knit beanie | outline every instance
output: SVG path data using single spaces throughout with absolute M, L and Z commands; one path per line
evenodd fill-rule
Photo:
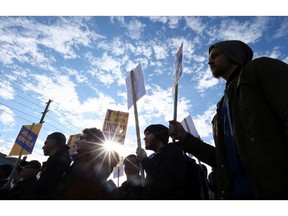
M 247 63 L 252 60 L 253 56 L 253 50 L 245 43 L 241 41 L 237 40 L 226 40 L 228 41 L 224 41 L 216 43 L 215 44 L 210 46 L 209 49 L 209 54 L 214 47 L 218 48 L 224 55 L 234 63 L 238 65 L 243 65 Z
M 147 130 L 148 131 L 153 134 L 156 138 L 163 142 L 165 145 L 168 144 L 169 137 L 169 133 L 168 128 L 163 125 L 159 124 L 153 124 L 149 126 L 144 130 L 144 132 L 145 134 Z

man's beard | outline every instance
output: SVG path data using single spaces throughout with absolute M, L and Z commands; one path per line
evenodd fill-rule
M 224 73 L 225 74 L 231 69 L 232 65 L 233 64 L 226 64 L 222 66 L 216 66 L 212 69 L 214 70 L 210 69 L 212 73 L 212 75 L 214 78 L 218 78 L 223 77 Z

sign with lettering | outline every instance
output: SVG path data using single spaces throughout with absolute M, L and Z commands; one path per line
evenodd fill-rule
M 127 128 L 128 123 L 129 113 L 126 112 L 116 111 L 108 109 L 106 113 L 105 120 L 104 122 L 102 131 L 107 141 L 110 141 L 114 143 L 124 144 Z
M 41 129 L 42 125 L 42 123 L 37 124 L 27 125 L 22 126 L 22 127 L 19 133 L 13 146 L 9 155 L 27 155 L 32 153 L 33 149 L 39 133 Z
M 67 144 L 69 147 L 69 151 L 70 155 L 72 158 L 78 154 L 77 150 L 78 142 L 80 139 L 81 133 L 78 134 L 70 135 L 68 140 Z

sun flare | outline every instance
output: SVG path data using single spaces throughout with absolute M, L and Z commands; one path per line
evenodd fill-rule
M 117 152 L 119 155 L 123 155 L 124 148 L 123 145 L 120 144 L 116 142 L 109 140 L 107 140 L 104 145 L 106 151 L 113 151 L 113 150 Z

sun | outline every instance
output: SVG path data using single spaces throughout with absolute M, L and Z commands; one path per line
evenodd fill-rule
M 106 140 L 104 144 L 105 150 L 110 151 L 114 150 L 118 147 L 115 146 L 120 145 L 115 142 L 108 140 L 107 141 Z
M 124 147 L 123 145 L 118 143 L 111 140 L 106 140 L 104 144 L 105 151 L 111 152 L 112 151 L 116 151 L 119 155 L 123 155 Z

